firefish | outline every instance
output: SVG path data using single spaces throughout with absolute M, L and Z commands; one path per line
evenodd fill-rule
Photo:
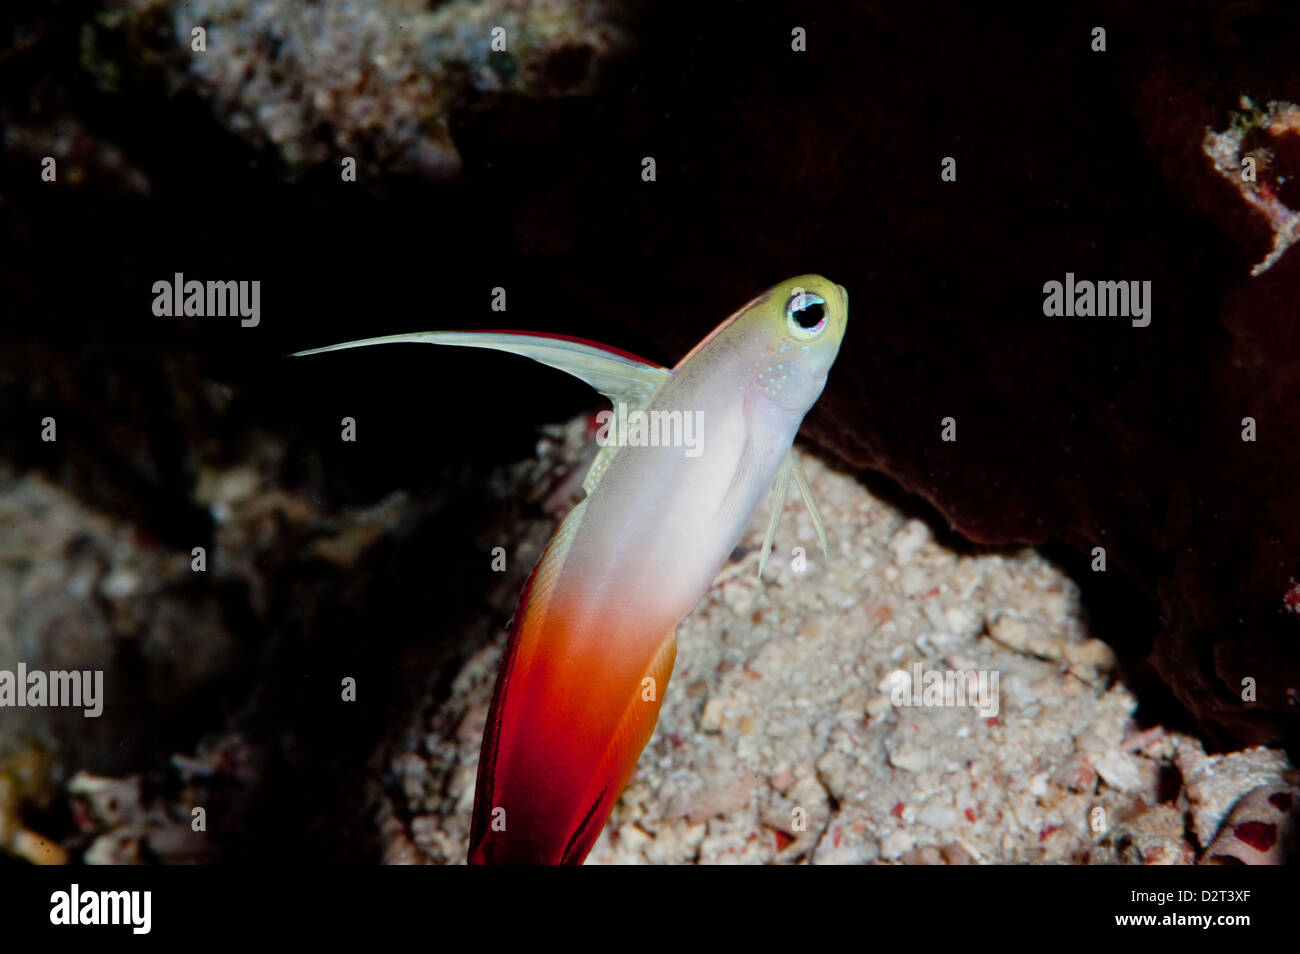
M 773 287 L 735 312 L 670 369 L 615 348 L 567 336 L 507 331 L 444 331 L 381 336 L 297 353 L 309 354 L 383 343 L 416 342 L 495 349 L 527 357 L 576 376 L 604 395 L 617 410 L 596 435 L 600 448 L 584 480 L 585 497 L 563 519 L 522 592 L 495 686 L 480 752 L 468 855 L 470 864 L 579 864 L 588 856 L 654 728 L 676 655 L 675 629 L 699 602 L 735 548 L 764 494 L 771 488 L 772 508 L 757 570 L 760 580 L 769 557 L 789 482 L 795 479 L 825 553 L 824 527 L 792 445 L 803 419 L 821 394 L 847 327 L 847 291 L 819 275 L 802 275 Z

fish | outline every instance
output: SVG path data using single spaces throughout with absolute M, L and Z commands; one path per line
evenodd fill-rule
M 439 331 L 382 336 L 297 352 L 306 355 L 377 344 L 412 342 L 493 349 L 536 360 L 584 380 L 612 403 L 596 436 L 600 446 L 584 481 L 585 496 L 563 519 L 522 591 L 495 685 L 480 752 L 467 860 L 470 864 L 582 864 L 591 850 L 653 733 L 676 656 L 676 629 L 699 602 L 734 551 L 765 493 L 772 505 L 757 573 L 763 577 L 792 478 L 807 508 L 823 551 L 828 553 L 825 529 L 792 444 L 806 415 L 823 391 L 847 327 L 848 296 L 844 287 L 811 273 L 780 282 L 736 311 L 671 368 L 606 345 L 564 335 L 509 331 Z

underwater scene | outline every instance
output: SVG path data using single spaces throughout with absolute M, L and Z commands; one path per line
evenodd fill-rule
M 998 6 L 952 2 L 652 3 L 628 0 L 11 0 L 0 17 L 0 866 L 39 889 L 33 918 L 52 925 L 145 924 L 141 908 L 110 909 L 93 869 L 182 865 L 272 871 L 279 865 L 756 865 L 1082 867 L 1281 865 L 1300 857 L 1300 249 L 1300 7 L 1282 1 Z M 1125 881 L 1096 916 L 1246 917 L 1245 895 L 1193 877 Z

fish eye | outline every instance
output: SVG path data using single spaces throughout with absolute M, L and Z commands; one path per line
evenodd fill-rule
M 828 320 L 828 311 L 824 299 L 815 294 L 798 290 L 786 304 L 786 323 L 788 329 L 795 337 L 806 340 L 814 338 L 824 330 Z

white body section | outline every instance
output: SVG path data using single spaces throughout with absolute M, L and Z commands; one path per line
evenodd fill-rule
M 691 357 L 657 393 L 647 410 L 698 413 L 702 424 L 701 453 L 692 459 L 681 447 L 620 447 L 591 493 L 563 571 L 581 581 L 594 623 L 614 605 L 633 603 L 629 609 L 663 619 L 669 629 L 691 611 L 737 544 L 745 528 L 789 452 L 807 407 L 791 410 L 772 405 L 754 385 L 755 355 L 766 351 L 760 339 L 752 350 L 739 342 L 714 339 L 713 346 Z

